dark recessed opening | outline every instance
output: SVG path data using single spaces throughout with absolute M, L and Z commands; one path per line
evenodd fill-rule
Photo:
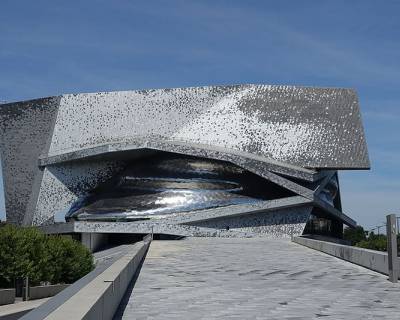
M 67 214 L 66 219 L 112 221 L 128 221 L 148 219 L 152 217 L 234 205 L 251 204 L 266 200 L 276 199 L 295 195 L 293 193 L 257 175 L 231 163 L 222 161 L 163 152 L 159 152 L 148 157 L 135 159 L 126 162 L 125 168 L 117 173 L 110 179 L 93 190 L 87 195 L 77 200 Z

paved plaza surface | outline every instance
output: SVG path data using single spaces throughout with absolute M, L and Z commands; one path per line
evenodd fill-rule
M 114 319 L 400 319 L 400 284 L 393 284 L 387 281 L 387 277 L 333 257 L 285 240 L 274 240 L 259 238 L 238 239 L 218 238 L 188 238 L 183 240 L 171 241 L 153 241 L 134 287 L 128 290 Z
M 0 306 L 0 320 L 3 319 L 17 319 L 29 311 L 36 308 L 50 299 L 51 298 L 41 298 L 43 299 L 39 299 L 28 301 L 18 301 L 18 300 L 13 304 L 9 304 Z

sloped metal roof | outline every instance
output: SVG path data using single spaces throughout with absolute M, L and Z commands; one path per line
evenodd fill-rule
M 202 144 L 234 151 L 244 152 L 293 165 L 309 168 L 364 169 L 370 167 L 357 96 L 352 89 L 256 85 L 240 85 L 236 86 L 221 86 L 98 93 L 62 95 L 48 156 L 87 148 L 106 143 L 126 141 L 132 138 L 140 138 L 164 141 L 180 141 L 188 143 Z

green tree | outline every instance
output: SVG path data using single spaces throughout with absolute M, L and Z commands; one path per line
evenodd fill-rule
M 387 251 L 387 237 L 384 235 L 378 235 L 370 234 L 370 236 L 365 240 L 360 241 L 355 245 L 358 247 L 374 250 L 383 251 Z
M 66 236 L 47 236 L 35 228 L 18 228 L 11 225 L 7 225 L 0 228 L 0 287 L 13 287 L 15 279 L 28 276 L 32 285 L 38 284 L 42 281 L 48 281 L 52 283 L 71 283 L 77 280 L 89 272 L 94 268 L 93 258 L 90 252 L 80 243 Z
M 349 240 L 351 243 L 351 245 L 355 245 L 360 242 L 366 240 L 366 233 L 363 227 L 361 226 L 356 226 L 356 228 L 351 228 L 347 227 L 344 229 L 343 236 L 345 240 Z
M 9 287 L 13 282 L 15 277 L 16 267 L 16 259 L 15 255 L 17 243 L 17 235 L 14 228 L 6 226 L 2 226 L 0 230 L 0 288 Z
M 22 278 L 28 276 L 33 284 L 37 283 L 42 279 L 43 275 L 42 273 L 43 267 L 46 262 L 45 242 L 46 238 L 44 234 L 34 228 L 17 228 L 10 225 L 6 225 L 0 229 L 0 282 L 4 287 L 4 283 L 12 284 L 16 278 Z
M 46 276 L 47 280 L 53 283 L 57 283 L 62 282 L 67 283 L 71 283 L 77 280 L 92 270 L 94 266 L 92 254 L 80 243 L 68 237 L 61 236 L 48 237 L 46 245 L 49 259 L 46 269 Z

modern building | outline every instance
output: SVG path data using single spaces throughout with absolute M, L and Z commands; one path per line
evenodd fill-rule
M 7 221 L 15 224 L 41 226 L 48 232 L 80 234 L 93 240 L 113 234 L 143 234 L 152 230 L 158 235 L 249 237 L 253 236 L 286 237 L 308 233 L 341 237 L 343 225 L 354 227 L 357 223 L 342 211 L 338 170 L 369 169 L 368 153 L 356 94 L 352 89 L 257 85 L 238 85 L 79 94 L 71 94 L 0 105 L 0 143 L 6 205 Z M 55 217 L 65 218 L 68 223 L 56 223 Z

